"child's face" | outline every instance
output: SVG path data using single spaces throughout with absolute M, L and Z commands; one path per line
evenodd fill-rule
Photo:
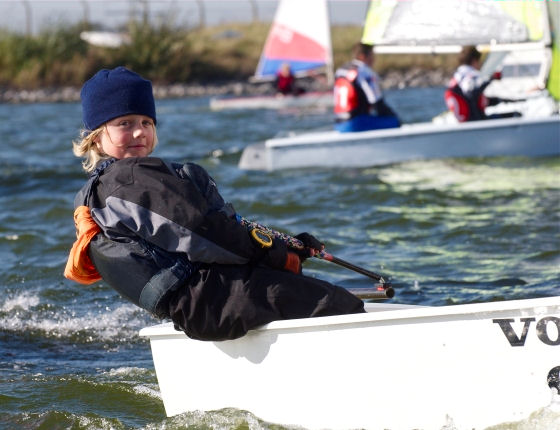
M 101 152 L 112 157 L 119 159 L 131 157 L 143 157 L 147 156 L 152 152 L 154 144 L 154 124 L 152 119 L 146 116 L 140 115 L 128 115 L 116 118 L 107 122 L 104 129 L 96 143 Z

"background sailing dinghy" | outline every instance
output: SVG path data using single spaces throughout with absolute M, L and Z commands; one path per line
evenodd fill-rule
M 139 335 L 149 337 L 159 385 L 167 416 L 195 410 L 208 411 L 231 407 L 249 411 L 268 422 L 302 426 L 307 429 L 409 429 L 413 428 L 438 429 L 451 424 L 457 429 L 482 429 L 496 424 L 527 419 L 532 412 L 548 408 L 560 414 L 559 378 L 560 368 L 560 296 L 554 297 L 436 307 L 427 307 L 380 303 L 365 304 L 369 313 L 273 322 L 235 340 L 219 342 L 194 341 L 168 324 L 145 328 Z
M 377 53 L 442 53 L 459 52 L 463 45 L 476 43 L 481 51 L 490 52 L 481 72 L 489 76 L 496 70 L 502 69 L 502 80 L 492 82 L 486 93 L 513 101 L 487 108 L 487 114 L 515 111 L 521 113 L 521 118 L 507 119 L 492 119 L 479 122 L 457 123 L 452 114 L 440 115 L 431 122 L 405 125 L 398 129 L 378 130 L 354 133 L 340 133 L 336 131 L 309 132 L 282 138 L 275 138 L 247 146 L 240 157 L 239 167 L 243 169 L 268 170 L 313 166 L 360 167 L 401 162 L 411 160 L 456 157 L 515 156 L 556 156 L 560 154 L 560 119 L 558 112 L 560 93 L 560 74 L 559 31 L 552 40 L 549 17 L 555 29 L 559 29 L 560 5 L 553 2 L 502 2 L 447 0 L 414 0 L 405 2 L 387 1 L 372 1 L 364 26 L 363 41 L 374 44 Z
M 560 117 L 557 115 L 543 118 L 509 118 L 454 124 L 443 124 L 423 123 L 404 125 L 399 128 L 350 133 L 341 133 L 334 131 L 306 133 L 289 137 L 268 139 L 263 143 L 251 144 L 243 150 L 239 163 L 240 169 L 255 170 L 271 170 L 311 167 L 363 167 L 396 163 L 414 160 L 471 157 L 510 156 L 560 156 Z
M 303 2 L 298 0 L 281 0 L 279 4 L 254 76 L 252 81 L 273 81 L 281 65 L 285 63 L 289 64 L 296 77 L 308 76 L 323 70 L 327 76 L 327 85 L 331 87 L 333 80 L 332 49 L 327 4 L 326 0 L 307 0 Z M 211 110 L 238 109 L 256 109 L 263 108 L 274 109 L 297 108 L 326 108 L 334 106 L 332 91 L 322 92 L 312 91 L 297 96 L 291 95 L 263 95 L 243 97 L 231 97 L 211 98 L 210 103 Z

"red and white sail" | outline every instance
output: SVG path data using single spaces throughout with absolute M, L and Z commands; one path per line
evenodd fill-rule
M 293 74 L 301 74 L 316 69 L 323 68 L 332 69 L 332 51 L 328 13 L 326 0 L 281 0 L 278 7 L 255 74 L 256 79 L 264 79 L 274 77 L 283 63 L 289 63 Z

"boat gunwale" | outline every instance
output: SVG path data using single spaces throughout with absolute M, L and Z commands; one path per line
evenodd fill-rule
M 364 313 L 274 321 L 251 331 L 247 335 L 277 331 L 289 331 L 301 329 L 307 329 L 307 331 L 341 329 L 349 325 L 362 326 L 369 323 L 397 324 L 408 323 L 412 320 L 439 317 L 452 317 L 456 319 L 460 317 L 472 320 L 477 320 L 487 318 L 489 313 L 505 313 L 513 311 L 518 315 L 531 308 L 555 308 L 554 312 L 560 313 L 560 296 L 490 302 L 440 306 L 421 306 L 399 307 L 395 309 L 386 309 Z M 172 323 L 165 323 L 154 326 L 146 327 L 140 330 L 139 336 L 152 339 L 175 338 L 187 338 L 183 332 L 175 330 Z
M 398 128 L 371 130 L 362 132 L 342 133 L 335 130 L 305 133 L 287 137 L 273 138 L 264 141 L 265 148 L 273 150 L 291 146 L 318 145 L 329 146 L 341 144 L 358 143 L 376 138 L 381 141 L 385 138 L 393 138 L 398 137 L 405 138 L 417 135 L 434 135 L 451 132 L 472 132 L 488 128 L 496 129 L 514 127 L 552 124 L 557 123 L 560 127 L 560 115 L 555 115 L 546 117 L 532 118 L 509 118 L 495 119 L 465 123 L 443 124 L 436 124 L 432 122 L 406 124 Z

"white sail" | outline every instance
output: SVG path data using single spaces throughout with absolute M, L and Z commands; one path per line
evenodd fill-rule
M 490 0 L 371 0 L 365 22 L 362 42 L 374 45 L 376 53 L 458 53 L 465 45 L 476 45 L 481 52 L 489 54 L 481 71 L 488 76 L 498 69 L 503 71 L 501 81 L 493 81 L 487 91 L 488 95 L 514 99 L 526 97 L 530 91 L 546 88 L 552 64 L 551 35 L 548 12 L 548 1 Z
M 407 1 L 385 0 L 372 0 L 368 11 L 362 41 L 377 46 L 379 52 L 457 52 L 463 45 L 488 45 L 505 49 L 512 44 L 541 45 L 550 45 L 550 33 L 546 9 L 546 2 L 542 1 L 446 0 L 411 0 Z

